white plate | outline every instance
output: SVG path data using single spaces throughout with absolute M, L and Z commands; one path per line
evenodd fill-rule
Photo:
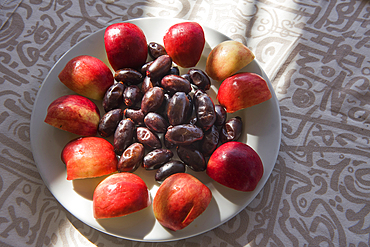
M 31 121 L 31 142 L 34 158 L 41 176 L 51 192 L 60 203 L 72 214 L 86 224 L 96 229 L 111 235 L 131 240 L 159 242 L 177 240 L 197 235 L 208 231 L 224 223 L 236 215 L 248 205 L 260 191 L 266 182 L 275 164 L 280 144 L 281 130 L 281 121 L 277 98 L 274 93 L 271 83 L 255 60 L 242 70 L 260 74 L 265 78 L 273 95 L 272 99 L 260 104 L 233 114 L 242 117 L 244 124 L 244 129 L 240 141 L 245 142 L 255 149 L 262 159 L 264 166 L 264 174 L 256 189 L 252 192 L 240 192 L 225 187 L 215 182 L 207 176 L 205 172 L 190 172 L 210 188 L 213 194 L 213 198 L 205 212 L 187 227 L 182 230 L 175 232 L 165 229 L 156 221 L 152 211 L 152 206 L 127 216 L 110 219 L 98 220 L 94 219 L 92 208 L 92 196 L 94 188 L 102 178 L 71 181 L 67 181 L 65 165 L 61 161 L 61 152 L 66 143 L 77 136 L 53 127 L 43 122 L 49 104 L 60 96 L 74 93 L 58 80 L 58 75 L 68 61 L 76 56 L 85 54 L 97 57 L 108 64 L 104 46 L 104 28 L 81 41 L 69 50 L 55 65 L 51 70 L 40 88 L 33 109 Z M 153 18 L 142 18 L 128 21 L 137 25 L 144 31 L 148 42 L 154 41 L 163 44 L 162 39 L 165 32 L 171 25 L 185 20 L 178 19 Z M 204 70 L 206 58 L 212 48 L 221 42 L 230 38 L 210 28 L 203 27 L 207 42 L 200 62 L 197 67 Z M 153 199 L 158 188 L 158 184 L 154 181 L 154 171 L 147 171 L 141 168 L 134 172 L 141 177 L 147 184 Z M 215 100 L 218 84 L 214 83 L 209 93 Z M 95 101 L 100 108 L 102 113 L 101 102 Z M 186 73 L 187 69 L 181 72 Z

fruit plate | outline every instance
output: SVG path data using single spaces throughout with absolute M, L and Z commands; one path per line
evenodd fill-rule
M 93 216 L 92 196 L 95 187 L 103 178 L 87 179 L 70 181 L 66 180 L 66 169 L 61 160 L 61 152 L 66 143 L 78 136 L 61 130 L 44 123 L 48 105 L 54 100 L 60 96 L 74 93 L 58 80 L 58 74 L 69 60 L 79 55 L 90 55 L 96 57 L 109 65 L 104 48 L 104 28 L 85 38 L 74 46 L 61 57 L 47 75 L 38 93 L 34 106 L 31 119 L 31 143 L 33 156 L 43 180 L 56 199 L 74 216 L 91 227 L 111 235 L 132 240 L 154 242 L 171 241 L 191 237 L 208 231 L 226 222 L 235 216 L 249 204 L 261 190 L 268 179 L 274 167 L 277 157 L 280 144 L 281 132 L 281 118 L 277 99 L 269 79 L 255 60 L 243 69 L 244 72 L 254 72 L 264 77 L 273 95 L 271 99 L 261 104 L 228 115 L 228 118 L 239 115 L 243 121 L 243 133 L 239 140 L 248 144 L 260 155 L 264 166 L 264 175 L 253 192 L 240 192 L 225 187 L 210 179 L 205 172 L 196 172 L 188 171 L 211 189 L 213 197 L 206 211 L 184 229 L 174 232 L 163 227 L 156 221 L 151 206 L 138 212 L 125 216 L 116 218 L 96 220 Z M 166 30 L 172 25 L 186 20 L 165 18 L 143 18 L 128 21 L 137 25 L 144 31 L 148 43 L 153 41 L 163 44 L 162 38 Z M 204 27 L 206 44 L 197 68 L 204 70 L 207 56 L 213 47 L 230 38 L 210 28 Z M 153 199 L 160 185 L 154 180 L 155 171 L 147 171 L 140 167 L 135 173 L 141 177 L 146 183 Z M 214 81 L 208 93 L 216 103 L 217 88 L 220 84 Z M 102 114 L 101 102 L 94 101 L 100 108 Z M 187 69 L 180 69 L 181 74 L 187 73 Z

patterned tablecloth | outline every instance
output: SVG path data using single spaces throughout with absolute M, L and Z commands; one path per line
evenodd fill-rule
M 370 2 L 366 0 L 244 0 L 153 0 L 147 1 L 99 0 L 60 1 L 24 0 L 1 0 L 0 8 L 0 246 L 234 246 L 333 246 L 365 247 L 370 245 L 370 82 Z M 89 227 L 69 213 L 55 199 L 41 179 L 31 151 L 30 134 L 30 123 L 33 106 L 39 88 L 51 68 L 68 49 L 82 39 L 113 22 L 149 17 L 173 17 L 193 20 L 223 33 L 233 39 L 244 43 L 255 53 L 257 61 L 263 68 L 273 84 L 280 106 L 282 122 L 282 136 L 280 149 L 274 170 L 263 189 L 250 205 L 229 221 L 209 232 L 180 241 L 164 243 L 152 243 L 136 242 L 107 235 Z

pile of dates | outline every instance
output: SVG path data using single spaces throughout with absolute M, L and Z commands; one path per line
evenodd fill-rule
M 240 117 L 234 117 L 228 120 L 226 110 L 220 105 L 215 105 L 207 93 L 211 85 L 210 79 L 205 72 L 199 69 L 189 69 L 188 73 L 180 75 L 180 70 L 176 67 L 162 45 L 152 42 L 148 44 L 148 53 L 153 60 L 147 63 L 138 70 L 126 68 L 115 71 L 115 84 L 108 89 L 103 100 L 103 106 L 105 113 L 99 122 L 98 133 L 103 137 L 113 136 L 113 144 L 116 154 L 120 156 L 118 166 L 119 172 L 133 172 L 140 166 L 148 170 L 158 169 L 154 178 L 160 183 L 171 174 L 185 171 L 187 167 L 195 171 L 204 171 L 207 165 L 206 160 L 217 147 L 219 143 L 237 140 L 240 136 L 242 131 L 242 121 Z M 175 151 L 179 159 L 173 159 Z

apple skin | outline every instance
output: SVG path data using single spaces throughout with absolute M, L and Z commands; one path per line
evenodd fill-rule
M 231 40 L 221 42 L 221 43 L 214 47 L 210 53 L 207 58 L 206 65 L 206 72 L 208 76 L 217 81 L 222 81 L 228 77 L 234 74 L 254 60 L 255 56 L 250 49 L 243 44 L 237 41 Z
M 99 183 L 94 191 L 93 198 L 93 214 L 96 219 L 119 217 L 133 213 L 148 207 L 151 203 L 149 192 L 146 184 L 140 177 L 132 173 L 123 172 L 121 173 L 116 173 L 109 176 Z
M 203 51 L 205 43 L 205 37 L 203 29 L 198 23 L 194 22 L 183 22 L 172 25 L 166 32 L 163 38 L 164 46 L 167 53 L 172 59 L 176 64 L 184 68 L 194 67 L 199 61 Z
M 222 82 L 218 90 L 217 97 L 219 104 L 225 108 L 228 113 L 232 113 L 242 109 L 256 105 L 271 99 L 272 95 L 266 82 L 262 77 L 254 73 L 246 72 L 242 73 L 239 73 L 230 77 L 229 77 Z
M 102 100 L 107 90 L 114 82 L 114 77 L 112 72 L 108 66 L 103 62 L 97 58 L 87 55 L 82 55 L 74 58 L 69 61 L 68 62 L 58 76 L 59 80 L 70 89 L 75 92 L 83 96 L 93 99 L 98 100 Z
M 139 69 L 146 61 L 148 54 L 148 50 L 147 41 L 144 33 L 137 25 L 130 23 L 116 23 L 111 25 L 106 28 L 104 36 L 105 48 L 109 62 L 113 69 L 116 71 L 120 69 L 127 68 Z
M 244 192 L 253 191 L 262 177 L 264 172 L 264 168 L 261 160 L 259 156 L 249 145 L 240 142 L 232 141 L 221 145 L 212 154 L 208 162 L 206 172 L 213 180 L 229 188 Z
M 166 178 L 159 188 L 153 200 L 153 211 L 156 218 L 161 225 L 173 231 L 181 230 L 187 226 L 206 210 L 212 198 L 212 194 L 209 188 L 192 175 L 185 173 L 177 173 Z
M 113 145 L 106 140 L 102 138 L 98 137 L 80 137 L 73 140 L 66 144 L 62 151 L 61 156 L 62 161 L 66 164 L 67 172 L 67 180 L 81 179 L 88 178 L 98 177 L 106 175 L 113 173 L 117 171 L 117 166 L 118 160 L 115 154 L 114 150 Z
M 44 122 L 57 128 L 82 136 L 95 136 L 97 133 L 100 117 L 100 113 L 98 108 L 94 102 L 85 97 L 78 95 L 66 95 L 60 97 L 55 100 L 48 106 L 47 110 L 47 114 L 45 118 Z

